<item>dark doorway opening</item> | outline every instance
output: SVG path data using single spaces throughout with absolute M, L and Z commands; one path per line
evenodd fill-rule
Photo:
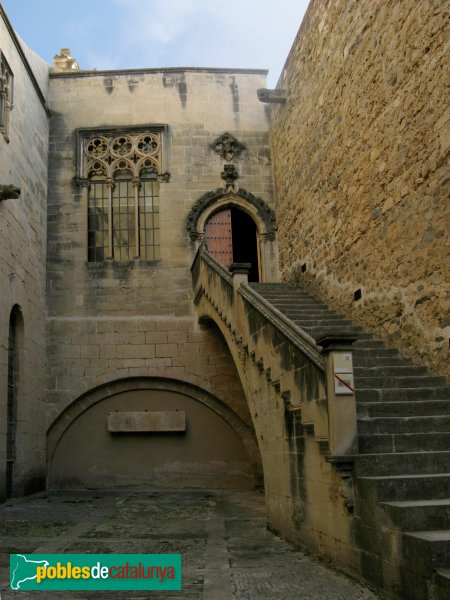
M 220 263 L 229 268 L 232 263 L 250 263 L 249 281 L 257 283 L 260 279 L 258 248 L 258 238 L 256 225 L 252 218 L 245 212 L 235 207 L 230 207 L 214 213 L 205 224 L 205 242 L 208 250 Z
M 240 263 L 251 263 L 251 268 L 249 274 L 249 281 L 254 282 L 259 282 L 259 276 L 257 242 L 257 233 L 256 226 L 252 218 L 246 213 L 241 210 L 235 208 L 231 208 L 232 237 L 233 255 L 233 261 Z

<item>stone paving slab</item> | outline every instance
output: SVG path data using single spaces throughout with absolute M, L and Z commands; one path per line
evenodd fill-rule
M 143 492 L 126 491 L 59 493 L 40 494 L 24 499 L 10 501 L 0 507 L 0 600 L 36 599 L 41 600 L 100 600 L 104 599 L 123 600 L 166 599 L 210 600 L 376 600 L 377 596 L 364 587 L 299 551 L 267 530 L 265 526 L 264 497 L 256 492 L 175 491 Z M 22 592 L 9 590 L 9 553 L 181 553 L 183 557 L 183 590 L 176 592 L 125 591 L 105 592 Z

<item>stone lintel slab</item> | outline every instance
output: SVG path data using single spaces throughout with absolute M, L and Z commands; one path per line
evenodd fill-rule
M 112 412 L 108 413 L 108 431 L 112 433 L 129 433 L 152 432 L 182 432 L 186 431 L 185 411 L 146 411 L 144 412 Z

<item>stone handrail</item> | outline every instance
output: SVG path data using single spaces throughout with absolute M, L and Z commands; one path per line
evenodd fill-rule
M 254 384 L 262 374 L 272 389 L 273 400 L 278 393 L 283 399 L 286 410 L 300 420 L 303 427 L 312 432 L 324 451 L 334 457 L 346 457 L 357 453 L 356 407 L 354 394 L 350 385 L 343 395 L 335 390 L 335 379 L 340 377 L 336 368 L 343 354 L 351 365 L 351 341 L 343 338 L 326 337 L 317 344 L 315 340 L 248 285 L 248 277 L 243 263 L 230 266 L 232 274 L 212 257 L 202 244 L 198 250 L 191 269 L 195 296 L 200 319 L 215 321 L 220 328 L 233 354 L 244 385 L 248 379 L 247 395 L 254 394 L 253 405 L 257 405 L 267 392 L 260 383 Z
M 241 284 L 238 292 L 246 301 L 252 305 L 262 314 L 294 345 L 310 359 L 321 370 L 325 371 L 325 360 L 321 353 L 321 347 L 316 344 L 314 339 L 297 326 L 282 313 L 261 296 L 254 290 L 246 284 Z
M 268 382 L 274 401 L 277 394 L 283 399 L 287 413 L 291 414 L 291 419 L 297 419 L 313 433 L 316 441 L 322 444 L 325 451 L 329 450 L 329 424 L 328 420 L 326 362 L 320 348 L 311 337 L 299 328 L 249 286 L 246 275 L 239 273 L 232 275 L 201 246 L 198 250 L 191 269 L 192 273 L 195 299 L 200 319 L 210 318 L 218 324 L 232 352 L 237 359 L 237 366 L 241 373 L 241 379 L 253 379 L 248 388 L 255 389 L 254 378 L 263 376 L 264 382 L 252 402 L 255 407 L 266 392 L 262 389 Z
M 325 371 L 325 360 L 321 352 L 321 347 L 317 345 L 314 339 L 296 325 L 277 309 L 243 281 L 239 287 L 238 292 L 244 300 L 253 306 L 257 310 L 294 345 L 310 359 L 320 370 Z M 193 273 L 201 259 L 222 278 L 224 282 L 230 286 L 230 292 L 233 287 L 233 278 L 229 271 L 212 257 L 202 245 L 198 250 L 191 269 Z M 201 290 L 195 290 L 196 295 Z

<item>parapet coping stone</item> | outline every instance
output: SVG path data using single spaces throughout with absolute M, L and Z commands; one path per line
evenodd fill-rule
M 103 70 L 89 69 L 91 70 L 77 70 L 66 72 L 50 72 L 50 78 L 72 78 L 85 77 L 130 75 L 166 73 L 174 74 L 183 72 L 243 74 L 268 75 L 268 69 L 223 68 L 206 67 L 160 67 L 156 68 L 139 68 L 125 69 Z

